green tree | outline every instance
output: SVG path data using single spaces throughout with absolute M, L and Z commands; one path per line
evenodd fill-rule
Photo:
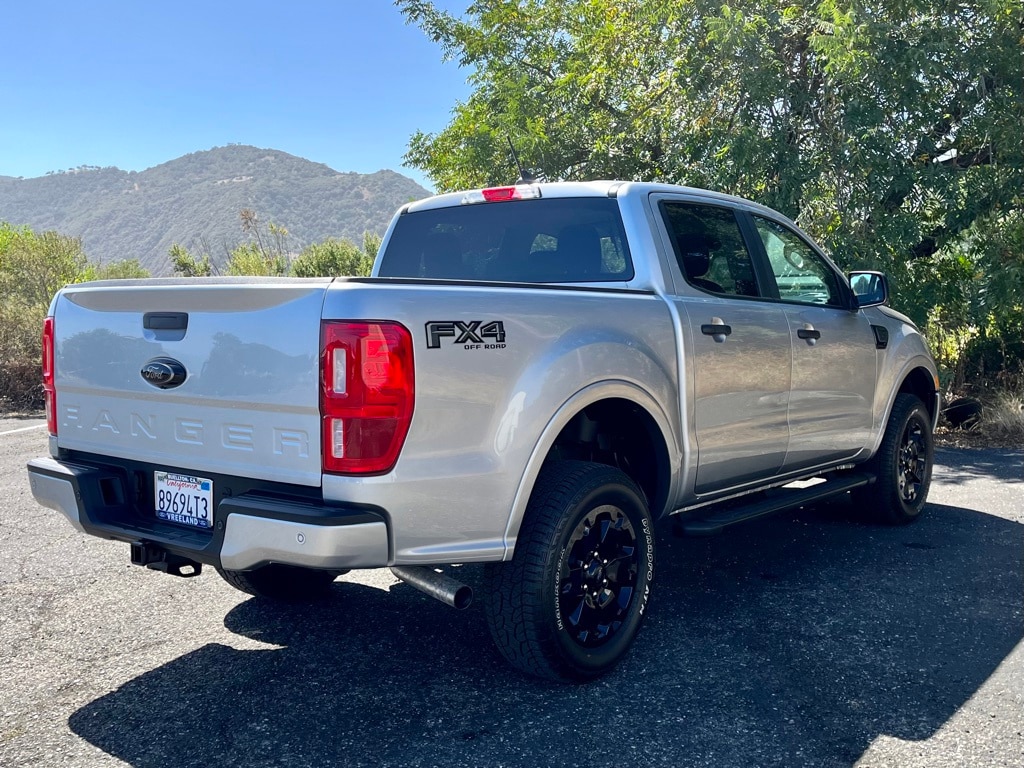
M 250 209 L 243 209 L 240 214 L 243 230 L 251 239 L 231 250 L 225 270 L 228 275 L 279 276 L 287 274 L 289 266 L 287 244 L 288 232 L 285 228 L 270 222 L 264 231 L 255 212 Z
M 526 164 L 553 179 L 625 178 L 687 183 L 749 196 L 799 219 L 845 257 L 928 256 L 985 216 L 999 215 L 1020 202 L 1024 186 L 1022 8 L 1020 2 L 950 3 L 946 0 L 909 0 L 896 4 L 881 0 L 795 0 L 786 7 L 760 0 L 723 4 L 718 0 L 478 0 L 461 20 L 422 0 L 398 0 L 403 13 L 441 45 L 444 56 L 472 69 L 473 92 L 441 133 L 413 135 L 406 161 L 428 173 L 442 191 L 508 181 L 515 176 L 506 141 L 511 137 Z
M 380 237 L 367 231 L 364 235 L 362 248 L 347 240 L 329 239 L 306 247 L 292 264 L 292 275 L 299 277 L 330 276 L 369 276 L 380 242 Z
M 923 323 L 943 299 L 931 276 L 962 258 L 960 281 L 982 279 L 990 301 L 983 314 L 1008 317 L 1021 311 L 1019 292 L 996 289 L 1003 275 L 1022 274 L 1024 255 L 1012 247 L 1024 202 L 1024 6 L 1017 0 L 903 0 L 792 0 L 785 4 L 740 0 L 476 0 L 461 18 L 440 10 L 425 0 L 398 0 L 402 13 L 441 46 L 443 56 L 469 69 L 473 93 L 454 108 L 451 123 L 438 133 L 413 135 L 405 161 L 429 174 L 441 191 L 509 182 L 517 176 L 506 144 L 510 137 L 525 165 L 553 180 L 608 178 L 658 180 L 710 188 L 749 197 L 788 214 L 828 247 L 842 265 L 884 268 L 895 281 L 900 303 L 907 298 L 914 318 Z
M 41 327 L 53 294 L 65 285 L 89 279 L 93 271 L 86 258 L 80 240 L 49 231 L 38 234 L 26 227 L 14 227 L 0 222 L 0 405 L 16 408 L 39 408 L 43 402 L 40 384 Z
M 141 266 L 137 259 L 129 259 L 92 267 L 90 279 L 98 280 L 117 279 L 130 279 L 147 278 L 151 276 L 148 270 Z
M 4 258 L 6 253 L 19 238 L 28 237 L 33 235 L 32 231 L 27 226 L 17 227 L 7 222 L 0 221 L 0 270 L 4 270 Z
M 169 249 L 169 255 L 174 274 L 183 277 L 207 277 L 213 275 L 213 266 L 209 254 L 205 253 L 200 257 L 195 256 L 182 245 L 175 243 Z
M 80 239 L 49 231 L 37 234 L 26 228 L 19 230 L 8 228 L 5 237 L 6 243 L 0 253 L 0 293 L 6 307 L 47 307 L 55 292 L 66 284 L 81 282 L 91 277 L 92 273 Z

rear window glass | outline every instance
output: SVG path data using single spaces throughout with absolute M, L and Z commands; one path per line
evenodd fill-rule
M 607 198 L 551 198 L 536 200 L 473 204 L 408 213 L 399 217 L 379 269 L 379 276 L 519 282 L 556 283 L 628 281 L 634 275 L 616 202 Z

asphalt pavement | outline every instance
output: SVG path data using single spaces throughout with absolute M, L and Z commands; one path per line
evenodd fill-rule
M 525 679 L 506 666 L 492 648 L 479 604 L 458 613 L 380 571 L 354 572 L 338 580 L 328 601 L 314 605 L 281 607 L 236 592 L 210 570 L 193 579 L 175 578 L 129 565 L 128 545 L 80 536 L 59 515 L 33 503 L 23 465 L 47 450 L 39 420 L 0 419 L 0 766 L 122 766 L 185 768 L 193 766 L 730 766 L 1010 767 L 1024 761 L 1024 451 L 940 450 L 927 514 L 917 524 L 897 530 L 864 523 L 847 500 L 781 515 L 711 539 L 677 539 L 662 525 L 651 612 L 631 654 L 612 674 L 591 684 L 573 687 Z M 457 575 L 478 586 L 480 570 L 464 566 Z

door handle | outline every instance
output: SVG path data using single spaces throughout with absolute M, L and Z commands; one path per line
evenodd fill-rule
M 821 338 L 821 332 L 812 328 L 802 328 L 797 331 L 798 338 L 806 340 L 817 340 Z
M 711 323 L 709 324 L 701 324 L 701 330 L 702 334 L 710 336 L 729 336 L 732 332 L 731 326 L 723 323 Z

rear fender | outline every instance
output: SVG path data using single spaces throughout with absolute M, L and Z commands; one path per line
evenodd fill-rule
M 512 560 L 516 541 L 530 497 L 544 463 L 561 432 L 577 414 L 592 404 L 611 399 L 628 400 L 643 408 L 654 421 L 667 449 L 671 474 L 667 499 L 677 498 L 680 479 L 681 452 L 669 419 L 654 397 L 634 383 L 616 380 L 593 383 L 578 392 L 563 403 L 544 428 L 532 452 L 516 492 L 504 537 L 504 561 Z M 651 510 L 656 520 L 666 510 Z

